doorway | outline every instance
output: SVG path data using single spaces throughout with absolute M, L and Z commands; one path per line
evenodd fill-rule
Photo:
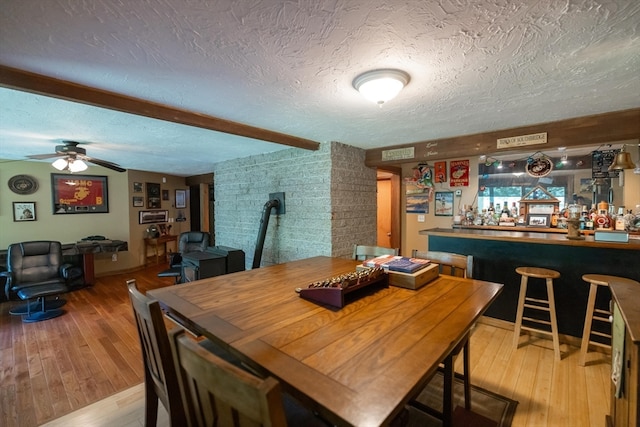
M 401 248 L 400 223 L 400 174 L 395 172 L 378 170 L 377 175 L 377 245 L 382 247 Z

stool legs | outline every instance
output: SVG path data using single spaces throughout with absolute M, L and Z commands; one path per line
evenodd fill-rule
M 561 360 L 561 356 L 559 344 L 559 338 L 557 326 L 557 320 L 555 308 L 555 301 L 553 287 L 553 278 L 546 278 L 547 302 L 548 308 L 543 306 L 531 305 L 526 304 L 528 299 L 540 303 L 541 301 L 530 299 L 526 297 L 527 292 L 528 276 L 522 275 L 521 280 L 520 291 L 516 317 L 516 321 L 514 331 L 514 349 L 518 348 L 520 334 L 522 329 L 531 330 L 535 330 L 534 328 L 522 326 L 522 323 L 525 307 L 538 310 L 548 311 L 550 316 L 550 322 L 543 321 L 527 318 L 527 320 L 547 324 L 551 327 L 551 332 L 541 329 L 540 332 L 552 335 L 553 345 L 555 356 L 557 360 Z
M 604 286 L 602 281 L 598 279 L 604 276 L 585 275 L 583 278 L 590 283 L 590 289 L 588 299 L 584 326 L 580 350 L 579 363 L 580 366 L 585 366 L 586 358 L 589 349 L 589 345 L 591 344 L 605 348 L 611 348 L 610 344 L 608 344 L 598 341 L 592 341 L 590 336 L 596 335 L 611 341 L 611 334 L 594 330 L 592 331 L 593 322 L 597 321 L 608 324 L 611 313 L 607 310 L 596 309 L 596 302 L 598 290 L 598 286 Z
M 554 293 L 553 288 L 553 279 L 547 278 L 546 281 L 547 291 L 548 295 L 550 312 L 551 322 L 551 326 L 553 342 L 554 350 L 557 360 L 561 360 L 561 357 L 559 345 L 559 337 L 558 333 L 556 313 Z
M 516 316 L 516 320 L 514 332 L 514 349 L 518 348 L 520 333 L 521 333 L 522 321 L 527 290 L 528 276 L 521 276 L 520 292 L 519 297 Z

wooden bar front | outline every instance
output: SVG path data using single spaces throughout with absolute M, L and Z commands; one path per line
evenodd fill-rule
M 559 271 L 562 276 L 554 282 L 559 333 L 581 338 L 586 310 L 589 288 L 589 284 L 582 280 L 582 274 L 604 274 L 640 280 L 640 239 L 630 238 L 629 243 L 595 242 L 593 236 L 586 236 L 585 240 L 570 240 L 562 233 L 541 233 L 533 231 L 524 231 L 473 229 L 453 229 L 437 228 L 419 231 L 421 235 L 428 235 L 428 250 L 452 252 L 474 256 L 473 278 L 504 283 L 505 287 L 502 293 L 485 314 L 490 317 L 515 322 L 520 276 L 515 272 L 515 268 L 521 266 L 531 266 L 547 268 Z M 600 308 L 606 309 L 607 300 L 603 299 L 599 303 Z

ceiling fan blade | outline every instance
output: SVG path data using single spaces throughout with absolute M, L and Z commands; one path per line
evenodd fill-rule
M 58 157 L 62 157 L 66 155 L 67 154 L 59 153 L 55 153 L 51 154 L 47 154 L 31 155 L 26 156 L 27 158 L 34 159 L 44 159 Z
M 118 172 L 124 172 L 127 170 L 123 168 L 122 168 L 118 165 L 114 163 L 107 161 L 86 156 L 82 156 L 82 160 L 85 160 L 89 162 Z

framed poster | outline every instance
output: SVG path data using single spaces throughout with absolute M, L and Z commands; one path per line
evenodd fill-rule
M 13 222 L 36 221 L 36 217 L 35 202 L 13 202 Z
M 176 190 L 175 195 L 175 207 L 178 208 L 186 208 L 186 190 Z
M 139 224 L 158 223 L 164 222 L 168 222 L 168 210 L 158 210 L 154 211 L 142 210 L 139 213 Z
M 450 162 L 450 187 L 469 186 L 469 179 L 470 169 L 469 160 L 455 160 Z
M 453 216 L 453 212 L 454 194 L 451 190 L 446 192 L 435 192 L 435 216 Z
M 108 200 L 108 176 L 79 175 L 75 174 L 51 174 L 53 214 L 72 214 L 95 213 L 109 213 Z
M 142 192 L 143 190 L 143 186 L 141 182 L 133 182 L 133 192 Z
M 154 183 L 146 183 L 147 208 L 152 209 L 161 207 L 161 191 L 160 184 Z

